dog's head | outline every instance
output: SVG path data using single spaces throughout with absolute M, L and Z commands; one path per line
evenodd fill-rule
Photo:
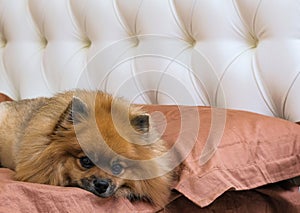
M 82 92 L 72 99 L 58 120 L 52 132 L 49 136 L 50 140 L 47 146 L 40 155 L 39 159 L 40 163 L 36 162 L 34 166 L 38 167 L 30 177 L 27 181 L 47 183 L 54 185 L 73 186 L 77 186 L 89 191 L 101 197 L 120 196 L 129 198 L 131 200 L 146 200 L 154 203 L 160 205 L 164 203 L 170 194 L 170 188 L 173 178 L 170 169 L 170 160 L 162 156 L 167 151 L 164 143 L 153 130 L 150 116 L 139 108 L 131 106 L 125 101 L 121 99 L 114 99 L 110 96 L 104 93 L 94 93 Z

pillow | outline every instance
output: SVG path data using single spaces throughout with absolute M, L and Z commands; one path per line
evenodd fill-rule
M 218 109 L 207 107 L 192 107 L 148 105 L 143 106 L 145 110 L 150 112 L 157 124 L 156 128 L 161 132 L 162 136 L 167 142 L 171 151 L 176 150 L 172 156 L 175 167 L 177 163 L 182 162 L 182 170 L 178 184 L 173 188 L 200 207 L 204 207 L 210 204 L 225 192 L 229 190 L 245 190 L 292 178 L 300 175 L 300 126 L 285 120 L 242 111 Z M 48 208 L 56 206 L 58 201 L 61 209 L 73 208 L 78 210 L 79 206 L 73 205 L 79 200 L 85 200 L 83 209 L 90 205 L 92 209 L 105 210 L 118 206 L 123 210 L 153 212 L 157 208 L 139 202 L 131 203 L 123 199 L 102 199 L 84 190 L 73 188 L 58 187 L 13 181 L 12 173 L 0 177 L 0 200 L 5 201 L 6 207 L 10 206 L 14 209 L 23 208 L 25 204 L 31 208 Z M 0 174 L 5 174 L 10 170 L 0 169 Z M 45 195 L 45 199 L 39 198 Z
M 292 178 L 300 175 L 300 126 L 286 120 L 243 111 L 219 109 L 207 107 L 152 106 L 143 107 L 150 112 L 157 119 L 162 123 L 166 122 L 157 129 L 164 128 L 163 138 L 181 154 L 183 159 L 182 170 L 179 182 L 174 188 L 199 206 L 204 207 L 210 204 L 217 198 L 225 192 L 229 190 L 247 190 L 268 184 Z

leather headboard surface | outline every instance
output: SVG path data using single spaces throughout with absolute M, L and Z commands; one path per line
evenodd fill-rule
M 1 0 L 0 5 L 0 91 L 15 99 L 19 99 L 52 95 L 56 92 L 75 88 L 100 89 L 118 96 L 124 97 L 135 103 L 201 105 L 207 105 L 246 110 L 296 121 L 300 120 L 300 29 L 300 2 L 296 0 L 234 0 L 230 1 L 216 0 L 203 1 L 199 0 L 51 0 Z

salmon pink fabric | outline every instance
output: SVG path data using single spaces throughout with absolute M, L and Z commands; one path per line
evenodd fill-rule
M 74 213 L 81 212 L 145 212 L 156 212 L 158 209 L 146 203 L 138 202 L 134 205 L 125 199 L 106 199 L 98 197 L 82 189 L 69 187 L 60 187 L 40 184 L 28 183 L 13 181 L 13 172 L 7 169 L 0 169 L 0 212 L 13 213 L 29 213 L 52 212 L 58 213 L 65 212 L 70 212 Z
M 193 148 L 183 162 L 183 169 L 181 173 L 180 180 L 175 189 L 199 206 L 204 207 L 210 204 L 217 198 L 225 192 L 229 190 L 246 190 L 295 177 L 300 175 L 300 125 L 281 119 L 261 115 L 249 112 L 233 110 L 218 109 L 207 107 L 189 107 L 167 106 L 150 106 L 146 108 L 151 111 L 157 111 L 164 114 L 167 121 L 167 126 L 164 137 L 169 143 L 178 142 L 179 153 L 186 152 L 184 144 L 194 143 Z M 203 155 L 203 151 L 207 143 L 217 144 L 213 153 L 206 163 L 201 165 L 200 159 Z M 199 126 L 196 138 L 190 137 L 195 135 L 195 130 L 194 126 L 198 124 Z M 186 136 L 180 139 L 180 134 L 184 134 Z M 220 135 L 217 137 L 211 137 L 211 135 Z M 198 114 L 198 118 L 195 117 L 195 112 Z M 193 121 L 199 118 L 199 122 Z M 183 120 L 189 120 L 185 123 Z
M 182 171 L 178 182 L 174 187 L 174 192 L 169 204 L 164 207 L 154 207 L 146 203 L 140 202 L 130 203 L 127 199 L 100 198 L 82 189 L 69 187 L 59 187 L 30 183 L 26 183 L 13 180 L 13 171 L 4 168 L 0 168 L 0 212 L 107 212 L 201 212 L 275 212 L 300 212 L 300 194 L 297 187 L 290 186 L 282 188 L 282 181 L 300 175 L 300 126 L 281 119 L 269 117 L 248 112 L 200 107 L 161 106 L 151 105 L 143 108 L 151 114 L 155 122 L 154 126 L 162 135 L 167 142 L 170 150 L 175 150 L 173 156 L 174 162 L 183 160 L 181 166 Z

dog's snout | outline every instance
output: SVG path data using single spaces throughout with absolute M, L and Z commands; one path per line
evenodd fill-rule
M 117 189 L 116 185 L 115 185 L 111 179 L 101 178 L 93 176 L 89 177 L 91 178 L 85 178 L 81 180 L 81 187 L 93 193 L 98 196 L 105 198 L 105 197 L 109 197 L 113 195 Z
M 110 185 L 110 181 L 105 179 L 95 179 L 94 182 L 95 190 L 100 194 L 101 194 L 106 192 Z

